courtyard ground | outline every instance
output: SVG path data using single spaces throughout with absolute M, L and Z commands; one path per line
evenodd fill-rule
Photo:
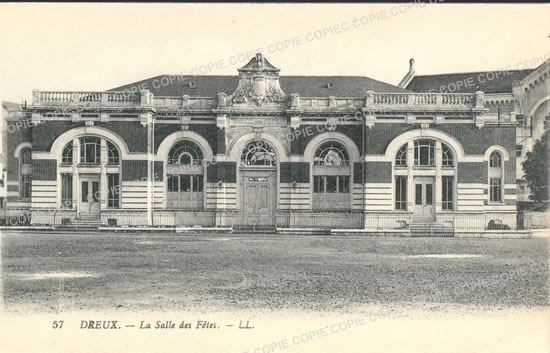
M 535 353 L 550 351 L 548 291 L 548 239 L 485 239 L 246 235 L 200 235 L 105 233 L 43 233 L 3 232 L 0 238 L 3 310 L 0 326 L 0 352 L 233 352 L 237 353 L 347 352 L 414 353 L 435 352 L 462 353 L 466 352 Z M 119 330 L 90 330 L 82 327 L 83 320 L 116 320 Z M 189 322 L 193 329 L 155 329 L 156 324 Z M 143 322 L 150 322 L 154 329 L 140 329 Z M 202 328 L 215 324 L 217 329 Z
M 548 239 L 497 239 L 418 238 L 252 235 L 200 235 L 105 233 L 41 233 L 3 232 L 1 236 L 3 295 L 5 311 L 13 313 L 39 312 L 52 313 L 96 310 L 103 311 L 146 312 L 178 311 L 209 312 L 251 309 L 266 311 L 294 310 L 309 311 L 354 312 L 367 305 L 382 305 L 392 310 L 397 307 L 421 308 L 439 310 L 457 306 L 465 310 L 544 307 L 548 305 Z

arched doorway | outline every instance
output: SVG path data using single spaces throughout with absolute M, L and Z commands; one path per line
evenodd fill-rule
M 203 209 L 204 203 L 204 176 L 204 153 L 198 144 L 190 140 L 185 139 L 178 142 L 169 150 L 166 170 L 167 176 L 167 189 L 166 193 L 167 197 L 167 208 L 182 209 Z
M 278 161 L 275 149 L 271 144 L 264 140 L 248 142 L 241 152 L 239 168 L 239 188 L 240 192 L 239 203 L 240 217 L 238 217 L 238 222 L 240 226 L 264 227 L 274 227 L 277 204 L 277 169 Z
M 76 135 L 64 145 L 58 158 L 59 183 L 61 196 L 60 200 L 60 209 L 76 209 L 80 218 L 97 219 L 100 209 L 120 209 L 121 153 L 118 146 L 113 142 L 98 135 Z

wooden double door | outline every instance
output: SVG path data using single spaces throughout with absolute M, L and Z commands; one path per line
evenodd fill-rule
M 258 169 L 252 170 L 243 168 L 240 172 L 239 189 L 240 189 L 239 206 L 240 211 L 238 221 L 243 225 L 274 225 L 277 206 L 277 174 L 275 169 Z

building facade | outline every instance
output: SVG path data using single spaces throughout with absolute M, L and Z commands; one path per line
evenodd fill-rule
M 503 120 L 494 117 L 486 94 L 480 90 L 467 93 L 415 92 L 406 86 L 398 87 L 365 77 L 321 76 L 283 76 L 260 53 L 233 76 L 160 76 L 104 92 L 61 92 L 33 91 L 33 103 L 7 114 L 8 211 L 15 215 L 23 210 L 31 216 L 26 219 L 32 225 L 57 225 L 90 222 L 103 226 L 221 227 L 245 230 L 299 228 L 386 230 L 407 230 L 413 224 L 435 224 L 456 229 L 485 230 L 490 220 L 516 228 L 517 173 L 516 140 L 517 120 L 514 114 Z
M 526 155 L 547 129 L 550 121 L 550 85 L 548 79 L 550 75 L 550 54 L 540 57 L 515 65 L 522 69 L 513 70 L 502 70 L 432 75 L 416 75 L 414 67 L 414 61 L 412 61 L 408 72 L 398 86 L 416 92 L 465 93 L 484 92 L 484 105 L 488 110 L 484 117 L 494 121 L 508 123 L 513 122 L 517 123 L 516 136 L 516 164 L 518 191 L 517 198 L 518 202 L 528 202 L 529 191 L 524 179 L 521 163 L 526 160 Z M 536 68 L 524 68 L 532 65 L 540 63 Z

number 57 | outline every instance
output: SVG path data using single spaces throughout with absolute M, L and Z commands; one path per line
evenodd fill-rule
M 54 322 L 53 320 L 53 329 L 57 329 L 57 328 L 61 329 L 63 325 L 64 321 L 62 320 L 58 320 L 60 321 L 55 320 Z

